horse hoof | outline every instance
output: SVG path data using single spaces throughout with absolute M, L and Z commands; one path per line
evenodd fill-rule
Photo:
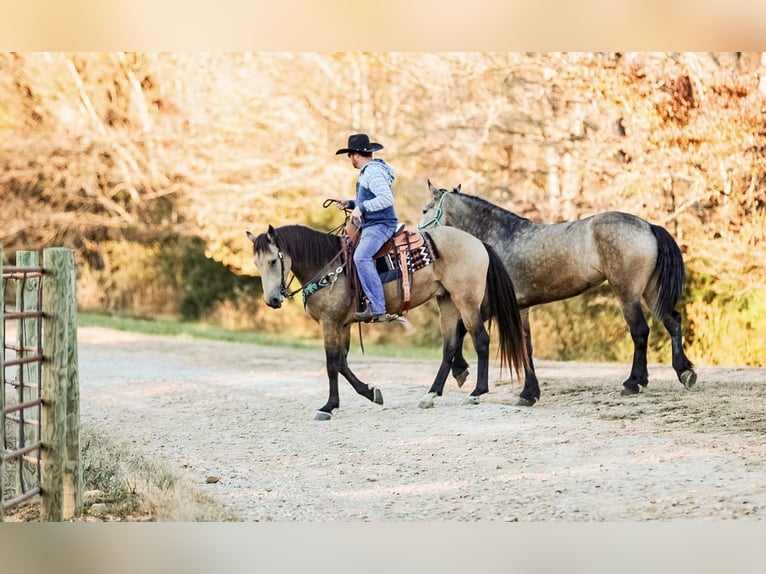
M 422 398 L 418 404 L 419 408 L 425 409 L 434 407 L 436 394 L 437 393 L 429 392 Z
M 523 397 L 519 397 L 519 398 L 515 405 L 516 406 L 530 407 L 534 405 L 536 402 L 536 400 L 531 400 Z
M 469 371 L 466 369 L 457 374 L 452 374 L 455 379 L 457 383 L 458 388 L 461 388 L 467 379 L 468 375 L 469 375 Z
M 332 414 L 324 411 L 318 410 L 314 416 L 314 420 L 319 421 L 324 421 L 331 420 L 332 418 Z
M 680 374 L 679 380 L 686 389 L 691 389 L 695 385 L 697 378 L 697 374 L 692 370 L 687 370 Z
M 463 400 L 462 404 L 465 405 L 476 405 L 480 404 L 479 397 L 477 396 L 469 396 L 469 397 Z
M 623 387 L 621 391 L 621 396 L 632 396 L 640 393 L 640 389 L 638 387 L 634 388 L 627 387 Z
M 374 388 L 374 393 L 373 402 L 380 405 L 383 405 L 383 400 L 382 393 L 379 388 Z

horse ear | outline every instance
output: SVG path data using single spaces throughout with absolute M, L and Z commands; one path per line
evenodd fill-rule
M 432 183 L 429 178 L 427 181 L 428 181 L 428 185 L 429 189 L 433 196 L 435 196 L 437 195 L 439 191 Z
M 256 237 L 248 230 L 247 229 L 246 234 L 247 236 L 252 243 L 255 243 L 256 239 Z
M 456 192 L 460 192 L 461 188 L 461 184 L 458 184 L 453 191 Z
M 277 239 L 276 238 L 276 231 L 274 227 L 270 224 L 267 231 L 267 236 L 270 243 L 275 244 L 276 244 Z

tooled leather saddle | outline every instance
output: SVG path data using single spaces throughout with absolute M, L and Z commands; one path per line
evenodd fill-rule
M 412 276 L 416 270 L 431 264 L 439 257 L 439 253 L 428 232 L 409 231 L 404 223 L 400 223 L 393 235 L 378 251 L 374 256 L 376 267 L 383 283 L 399 279 L 402 297 L 401 305 L 398 314 L 402 315 L 408 310 L 411 299 Z M 360 236 L 360 229 L 350 221 L 345 228 L 348 246 L 347 263 L 349 267 L 353 267 L 353 250 L 358 243 Z M 353 277 L 358 281 L 354 266 L 354 271 L 349 273 L 349 277 Z

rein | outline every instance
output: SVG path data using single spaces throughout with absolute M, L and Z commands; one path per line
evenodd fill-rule
M 278 236 L 274 238 L 281 267 L 281 274 L 280 293 L 284 298 L 292 299 L 298 292 L 302 292 L 304 309 L 306 308 L 308 298 L 321 289 L 334 284 L 344 272 L 351 268 L 352 262 L 351 243 L 347 241 L 343 242 L 340 252 L 326 265 L 330 266 L 337 262 L 345 255 L 346 260 L 341 262 L 329 271 L 323 274 L 318 274 L 302 286 L 292 291 L 288 290 L 296 276 L 293 274 L 290 281 L 286 283 L 284 259 L 284 254 L 279 244 Z M 345 222 L 328 233 L 337 234 L 344 231 L 347 225 L 351 210 L 344 208 L 345 216 Z M 347 272 L 351 285 L 352 291 L 358 293 L 360 288 L 355 282 L 356 274 L 352 272 Z M 324 209 L 333 204 L 341 204 L 341 200 L 327 199 L 323 204 Z M 361 352 L 364 353 L 361 323 L 358 323 Z
M 348 207 L 343 207 L 345 217 L 343 223 L 339 226 L 330 231 L 330 233 L 346 236 L 340 252 L 333 261 L 344 254 L 346 255 L 346 261 L 333 272 L 331 272 L 322 280 L 327 279 L 329 283 L 323 284 L 321 279 L 317 284 L 317 288 L 309 293 L 304 292 L 304 309 L 305 307 L 307 298 L 316 290 L 320 289 L 328 284 L 334 283 L 338 275 L 343 271 L 343 267 L 348 264 L 347 278 L 351 285 L 351 289 L 353 293 L 359 293 L 361 289 L 358 276 L 353 269 L 353 245 L 348 239 L 348 235 L 346 231 L 351 215 L 351 211 Z M 346 202 L 328 197 L 323 203 L 323 208 L 327 208 L 334 204 L 340 206 Z M 361 352 L 364 354 L 364 347 L 361 323 L 357 323 L 358 327 L 359 339 Z M 331 280 L 329 276 L 335 273 Z
M 343 208 L 345 216 L 345 221 L 335 228 L 331 229 L 328 233 L 333 234 L 340 235 L 340 233 L 346 226 L 350 217 L 351 210 L 347 208 Z M 334 204 L 338 204 L 339 205 L 344 203 L 340 200 L 328 198 L 322 204 L 325 209 Z
M 284 298 L 291 299 L 298 293 L 302 291 L 304 307 L 309 296 L 320 289 L 334 283 L 343 272 L 346 265 L 344 261 L 333 270 L 328 272 L 322 276 L 317 275 L 303 286 L 289 292 L 289 288 L 295 278 L 294 273 L 286 285 L 284 261 L 284 255 L 277 241 L 277 254 L 280 261 L 281 271 L 280 293 Z M 327 264 L 331 265 L 343 255 L 343 249 Z
M 443 193 L 436 206 L 433 217 L 428 221 L 422 224 L 418 224 L 417 227 L 418 230 L 426 229 L 430 227 L 442 224 L 441 220 L 443 216 L 443 203 L 445 199 L 448 194 L 453 193 L 450 191 Z
M 302 290 L 303 303 L 305 309 L 307 301 L 310 296 L 321 289 L 335 283 L 339 277 L 343 273 L 347 262 L 343 262 L 334 269 L 321 276 L 317 275 L 314 279 L 305 283 L 305 285 L 292 293 L 291 296 Z M 341 257 L 343 249 L 327 264 L 330 265 Z
M 302 286 L 290 291 L 289 288 L 295 278 L 294 273 L 286 285 L 286 277 L 284 262 L 284 255 L 280 246 L 278 237 L 276 237 L 275 244 L 277 248 L 277 254 L 280 261 L 281 269 L 281 274 L 280 293 L 284 298 L 291 299 L 298 293 L 302 291 L 303 304 L 305 309 L 308 298 L 317 291 L 336 282 L 339 276 L 344 272 L 347 262 L 342 262 L 333 269 L 323 275 L 318 274 L 313 278 Z M 349 216 L 350 210 L 344 209 L 346 213 L 346 220 L 340 225 L 327 233 L 336 234 L 345 228 Z M 326 264 L 331 266 L 342 257 L 346 250 L 345 245 L 336 256 Z M 323 202 L 323 207 L 326 208 L 333 204 L 338 204 L 343 203 L 339 200 L 333 199 L 328 199 Z

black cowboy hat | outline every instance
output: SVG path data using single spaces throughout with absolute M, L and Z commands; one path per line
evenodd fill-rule
M 347 153 L 369 153 L 381 150 L 384 147 L 380 144 L 375 142 L 370 142 L 369 137 L 365 134 L 354 134 L 349 136 L 348 141 L 348 147 L 336 151 L 336 155 Z

